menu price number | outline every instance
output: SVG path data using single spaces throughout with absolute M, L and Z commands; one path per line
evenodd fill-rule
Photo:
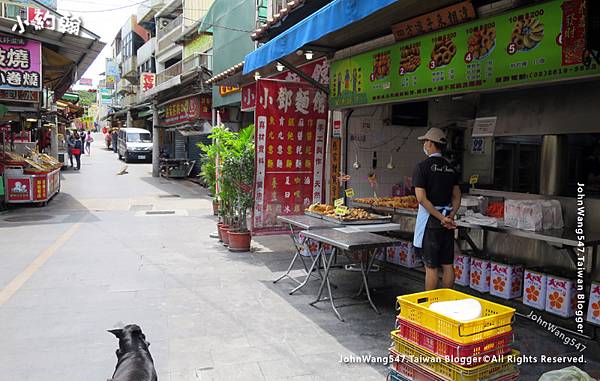
M 436 69 L 437 65 L 435 60 L 432 59 L 429 64 L 429 69 L 432 70 Z
M 464 62 L 468 64 L 472 62 L 473 60 L 473 56 L 472 52 L 468 52 L 465 54 L 464 61 Z
M 475 174 L 471 176 L 469 182 L 473 187 L 477 184 L 479 180 L 479 175 L 477 174 Z
M 349 212 L 349 210 L 347 206 L 337 206 L 335 210 L 335 214 L 338 215 L 343 216 L 348 214 Z
M 402 76 L 406 74 L 406 68 L 405 70 L 404 66 L 401 66 L 399 70 L 399 74 Z
M 517 51 L 517 47 L 515 43 L 509 43 L 508 47 L 507 48 L 507 53 L 510 55 L 514 55 Z

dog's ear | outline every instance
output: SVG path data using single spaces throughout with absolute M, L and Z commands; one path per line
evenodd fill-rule
M 106 330 L 116 336 L 118 339 L 122 338 L 123 333 L 123 329 L 113 329 L 109 330 Z

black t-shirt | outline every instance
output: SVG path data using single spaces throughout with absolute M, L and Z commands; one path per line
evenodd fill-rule
M 459 175 L 451 165 L 444 157 L 432 156 L 416 165 L 413 175 L 413 186 L 416 188 L 421 188 L 425 189 L 428 198 L 434 206 L 446 206 L 451 204 L 453 187 L 459 184 Z

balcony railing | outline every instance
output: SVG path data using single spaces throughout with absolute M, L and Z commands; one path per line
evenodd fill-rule
M 199 53 L 195 53 L 188 57 L 183 60 L 183 67 L 182 69 L 183 73 L 189 72 L 197 68 L 202 66 L 212 71 L 212 55 L 210 54 Z
M 137 50 L 137 60 L 139 64 L 142 64 L 149 60 L 152 56 L 156 50 L 156 37 L 154 37 L 149 40 Z
M 184 61 L 180 61 L 175 64 L 157 74 L 156 81 L 157 85 L 159 85 L 177 76 L 182 74 L 182 69 L 183 67 L 182 62 Z
M 159 41 L 166 36 L 172 31 L 179 27 L 179 28 L 182 32 L 183 28 L 182 26 L 184 18 L 183 14 L 181 14 L 167 25 L 165 27 L 157 29 L 157 38 Z

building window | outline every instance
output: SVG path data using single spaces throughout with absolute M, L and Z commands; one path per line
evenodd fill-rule
M 132 56 L 133 54 L 133 34 L 131 33 L 124 38 L 123 43 L 123 58 L 127 58 Z
M 287 6 L 287 1 L 289 0 L 273 0 L 273 7 L 272 5 L 273 16 L 277 15 L 283 9 Z
M 5 18 L 14 19 L 16 20 L 17 15 L 20 15 L 21 19 L 27 19 L 27 8 L 12 4 L 4 4 L 4 16 Z

